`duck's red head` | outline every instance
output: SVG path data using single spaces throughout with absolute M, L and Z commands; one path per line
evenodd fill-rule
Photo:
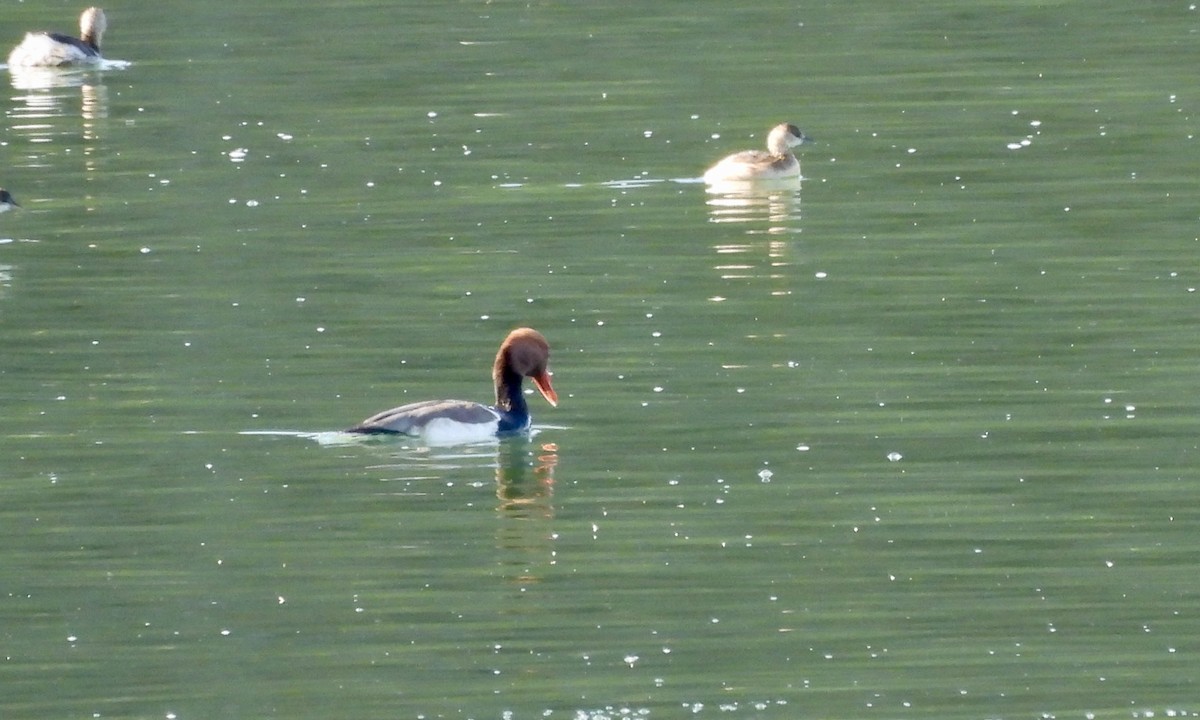
M 548 370 L 549 352 L 549 345 L 542 334 L 531 328 L 524 327 L 513 330 L 506 338 L 498 351 L 494 366 L 494 378 L 499 380 L 505 372 L 515 373 L 520 377 L 529 377 L 542 395 L 552 406 L 557 406 L 557 393 L 552 386 Z

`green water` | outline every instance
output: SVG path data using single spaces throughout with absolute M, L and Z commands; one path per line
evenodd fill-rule
M 6 186 L 25 208 L 0 216 L 0 547 L 0 718 L 883 718 L 1180 717 L 1200 712 L 1195 388 L 1200 294 L 1196 67 L 1200 12 L 1188 3 L 580 3 L 188 3 L 110 3 L 106 55 L 131 67 L 9 85 L 0 149 Z M 491 445 L 433 449 L 402 442 L 349 442 L 332 433 L 392 404 L 441 396 L 487 399 L 495 345 L 515 325 L 534 325 L 550 339 L 558 409 L 532 396 L 535 436 Z M 819 141 L 803 151 L 803 184 L 737 196 L 709 195 L 695 179 L 722 154 L 755 146 L 780 121 L 794 122 Z M 6 44 L 27 28 L 72 28 L 76 6 L 26 1 L 3 11 Z

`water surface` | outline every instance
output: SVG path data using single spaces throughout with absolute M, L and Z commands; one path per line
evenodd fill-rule
M 1197 712 L 1195 579 L 1197 238 L 1195 49 L 1200 17 L 1188 3 L 958 4 L 931 0 L 909 4 L 667 3 L 365 3 L 108 5 L 107 53 L 132 65 L 10 84 L 0 151 L 21 210 L 0 217 L 0 331 L 6 411 L 0 421 L 2 716 L 7 717 L 567 717 L 1175 717 Z M 534 325 L 551 340 L 558 409 L 532 397 L 536 434 L 479 446 L 434 449 L 403 441 L 328 442 L 338 430 L 392 404 L 445 396 L 487 399 L 494 347 L 516 325 Z M 793 121 L 820 141 L 803 149 L 804 179 L 796 185 L 713 194 L 695 179 L 724 153 L 761 146 L 768 128 Z M 72 27 L 73 7 L 24 2 L 9 9 L 7 28 Z

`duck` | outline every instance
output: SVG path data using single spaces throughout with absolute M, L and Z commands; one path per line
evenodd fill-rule
M 10 52 L 7 60 L 9 67 L 52 67 L 68 65 L 97 63 L 102 60 L 100 47 L 102 36 L 107 27 L 106 15 L 100 7 L 87 7 L 80 16 L 80 38 L 59 33 L 37 32 L 28 32 L 23 41 Z
M 704 173 L 703 180 L 708 184 L 736 181 L 766 180 L 795 177 L 800 175 L 800 162 L 790 148 L 813 140 L 794 124 L 782 123 L 772 128 L 767 137 L 767 151 L 749 150 L 734 153 L 722 159 Z
M 557 406 L 558 398 L 548 371 L 549 344 L 541 333 L 531 328 L 523 327 L 511 331 L 502 342 L 494 360 L 492 374 L 495 390 L 495 405 L 459 400 L 429 400 L 407 404 L 378 413 L 347 429 L 349 433 L 372 435 L 402 435 L 422 438 L 432 446 L 484 441 L 492 438 L 525 433 L 531 427 L 531 417 L 522 387 L 524 378 L 528 377 L 546 401 L 553 407 Z
M 20 205 L 8 190 L 0 188 L 0 213 L 3 213 L 13 209 L 21 207 Z

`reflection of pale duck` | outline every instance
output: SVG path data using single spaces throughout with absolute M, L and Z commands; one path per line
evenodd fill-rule
M 90 6 L 80 16 L 80 38 L 58 33 L 36 32 L 27 33 L 23 41 L 8 55 L 8 66 L 13 67 L 49 67 L 85 63 L 97 63 L 101 61 L 100 47 L 102 36 L 106 29 L 106 18 L 102 9 Z
M 541 333 L 529 328 L 518 328 L 510 333 L 501 345 L 494 361 L 493 374 L 496 401 L 494 406 L 460 400 L 437 400 L 412 403 L 376 414 L 348 430 L 353 433 L 420 436 L 431 444 L 444 444 L 476 442 L 502 435 L 521 433 L 529 429 L 531 420 L 522 388 L 523 377 L 529 377 L 546 400 L 553 406 L 557 404 L 557 396 L 552 386 L 547 367 L 549 356 L 549 345 Z
M 739 152 L 725 157 L 705 172 L 703 179 L 707 184 L 735 181 L 763 180 L 795 177 L 800 174 L 800 163 L 790 148 L 812 140 L 794 125 L 785 123 L 775 126 L 770 132 L 767 138 L 768 151 L 750 150 Z
M 0 213 L 6 212 L 14 208 L 20 207 L 20 206 L 10 192 L 0 187 Z

